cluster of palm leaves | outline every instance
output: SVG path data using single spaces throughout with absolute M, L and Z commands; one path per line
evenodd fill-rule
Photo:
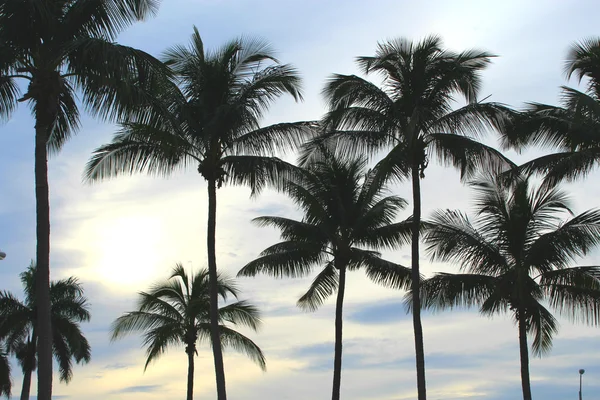
M 171 343 L 184 344 L 189 364 L 188 399 L 193 395 L 194 356 L 197 341 L 207 340 L 212 347 L 218 400 L 227 399 L 222 348 L 228 345 L 243 351 L 264 367 L 263 354 L 253 342 L 228 328 L 224 322 L 258 328 L 258 311 L 248 303 L 239 302 L 219 307 L 219 301 L 238 294 L 231 282 L 219 275 L 216 256 L 217 189 L 226 184 L 249 186 L 255 196 L 268 186 L 289 196 L 303 213 L 301 221 L 279 216 L 260 217 L 255 222 L 280 229 L 282 241 L 265 249 L 258 258 L 242 268 L 239 275 L 306 276 L 321 268 L 307 292 L 297 302 L 302 309 L 314 310 L 336 292 L 335 349 L 332 399 L 340 399 L 342 352 L 342 313 L 347 271 L 361 269 L 376 283 L 406 291 L 413 318 L 418 398 L 426 400 L 425 357 L 420 309 L 478 306 L 484 315 L 511 311 L 519 329 L 523 398 L 531 399 L 528 365 L 528 335 L 535 355 L 548 351 L 559 326 L 548 308 L 573 319 L 597 325 L 599 318 L 600 284 L 598 267 L 573 265 L 599 243 L 600 212 L 591 210 L 568 219 L 563 215 L 572 213 L 568 200 L 557 184 L 588 174 L 600 159 L 597 131 L 600 118 L 600 40 L 578 43 L 569 56 L 567 73 L 587 82 L 585 93 L 565 86 L 562 106 L 534 104 L 519 112 L 501 104 L 478 101 L 482 73 L 494 56 L 480 50 L 448 51 L 437 36 L 417 42 L 401 39 L 380 43 L 374 56 L 356 59 L 365 76 L 378 76 L 379 84 L 357 75 L 332 75 L 323 91 L 330 110 L 318 121 L 285 122 L 264 127 L 261 122 L 272 103 L 284 94 L 301 101 L 300 75 L 292 65 L 279 63 L 266 41 L 236 38 L 215 51 L 207 51 L 196 28 L 189 45 L 169 48 L 160 61 L 144 52 L 112 42 L 125 27 L 156 12 L 158 0 L 0 0 L 0 114 L 7 118 L 19 102 L 29 102 L 35 118 L 35 177 L 37 225 L 37 261 L 34 322 L 28 325 L 35 334 L 39 400 L 50 400 L 52 389 L 52 355 L 57 321 L 53 320 L 49 248 L 48 153 L 57 152 L 79 127 L 79 110 L 73 93 L 78 90 L 87 109 L 101 118 L 120 124 L 113 140 L 95 151 L 84 172 L 91 182 L 139 172 L 165 176 L 193 164 L 207 185 L 208 206 L 207 243 L 208 268 L 191 277 L 179 266 L 168 281 L 140 294 L 139 309 L 120 318 L 113 327 L 114 339 L 130 331 L 144 331 L 149 364 Z M 475 189 L 476 220 L 458 211 L 436 211 L 429 220 L 422 218 L 421 181 L 432 158 L 459 169 L 462 179 Z M 518 166 L 493 147 L 482 144 L 479 139 L 494 130 L 506 149 L 522 150 L 536 144 L 559 151 Z M 439 274 L 424 280 L 420 272 L 421 242 L 432 259 L 457 263 L 464 274 Z M 393 183 L 410 182 L 412 189 L 412 216 L 399 222 L 398 214 L 408 202 L 389 193 Z M 412 265 L 406 267 L 383 258 L 381 251 L 397 249 L 410 244 Z M 9 340 L 0 352 L 0 377 L 9 373 L 3 355 L 17 350 Z M 281 159 L 286 151 L 300 154 L 296 165 Z M 69 349 L 77 362 L 88 359 L 88 355 Z M 29 85 L 21 96 L 17 82 L 24 78 Z M 467 105 L 455 109 L 457 98 L 462 97 Z M 534 175 L 543 177 L 542 185 L 536 185 Z M 0 390 L 10 389 L 1 381 Z

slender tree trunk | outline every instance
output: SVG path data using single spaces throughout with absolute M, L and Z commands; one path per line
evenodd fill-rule
M 31 380 L 34 367 L 35 360 L 36 342 L 37 340 L 36 331 L 34 327 L 32 334 L 31 339 L 28 344 L 26 359 L 25 361 L 23 375 L 24 373 L 21 395 L 20 400 L 29 400 L 30 396 Z
M 412 249 L 411 253 L 412 263 L 412 286 L 411 286 L 413 298 L 412 309 L 416 359 L 418 400 L 426 400 L 425 360 L 424 355 L 423 332 L 421 320 L 420 278 L 419 255 L 419 238 L 421 219 L 420 172 L 418 166 L 413 166 L 412 171 L 413 213 L 412 239 L 411 243 Z
M 217 276 L 216 253 L 216 183 L 214 179 L 208 179 L 208 207 L 207 246 L 209 275 L 210 293 L 210 316 L 211 338 L 214 360 L 218 400 L 226 400 L 226 389 L 224 367 L 220 336 L 218 316 L 218 293 Z
M 20 400 L 29 400 L 30 396 L 30 390 L 31 384 L 32 372 L 31 368 L 24 371 L 24 372 L 22 388 Z
M 335 332 L 335 343 L 334 366 L 333 385 L 332 400 L 339 400 L 340 398 L 341 377 L 342 365 L 342 356 L 343 344 L 342 340 L 343 326 L 343 304 L 345 291 L 346 269 L 345 266 L 339 269 L 339 281 L 336 305 Z
M 38 400 L 51 400 L 52 392 L 52 334 L 50 314 L 50 295 L 49 291 L 50 277 L 50 217 L 47 148 L 47 142 L 53 119 L 48 117 L 47 108 L 38 101 L 36 113 L 37 119 L 36 123 L 35 154 L 35 184 L 36 206 L 36 237 L 37 243 L 36 254 L 37 266 L 36 281 L 37 327 L 38 341 L 37 345 L 38 361 Z
M 188 345 L 187 351 L 188 359 L 188 371 L 187 394 L 187 400 L 193 400 L 194 380 L 194 357 L 195 353 L 193 345 Z
M 527 332 L 527 328 L 525 318 L 523 312 L 519 311 L 518 325 L 519 333 L 520 357 L 523 400 L 532 400 L 530 381 L 529 370 L 529 357 L 528 353 Z

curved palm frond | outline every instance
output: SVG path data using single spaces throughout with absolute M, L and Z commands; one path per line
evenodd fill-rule
M 426 248 L 432 259 L 444 262 L 456 262 L 463 268 L 473 273 L 484 274 L 502 273 L 509 268 L 500 248 L 495 244 L 488 241 L 472 225 L 466 215 L 456 211 L 447 210 L 446 212 L 436 211 L 428 222 L 428 228 L 424 236 L 424 241 Z
M 260 314 L 258 308 L 247 301 L 239 301 L 234 303 L 224 306 L 219 309 L 219 316 L 221 320 L 226 321 L 235 325 L 241 325 L 246 326 L 255 331 L 260 327 L 261 323 Z
M 308 291 L 298 299 L 297 306 L 303 310 L 312 312 L 317 310 L 324 302 L 331 295 L 338 289 L 338 273 L 333 264 L 334 263 L 330 261 L 314 279 Z
M 221 342 L 224 349 L 231 348 L 236 351 L 244 354 L 257 364 L 263 371 L 266 371 L 266 359 L 261 349 L 250 339 L 242 334 L 222 325 L 219 326 Z M 200 331 L 201 335 L 208 337 L 209 333 L 208 328 L 209 330 L 208 324 L 203 324 Z
M 600 210 L 593 209 L 576 216 L 558 228 L 552 231 L 539 236 L 528 250 L 526 261 L 527 265 L 534 267 L 543 272 L 549 271 L 557 268 L 561 269 L 566 267 L 577 258 L 586 255 L 589 251 L 600 243 Z

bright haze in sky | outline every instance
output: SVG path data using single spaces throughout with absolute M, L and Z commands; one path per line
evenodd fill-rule
M 566 82 L 563 70 L 565 56 L 572 42 L 600 34 L 598 1 L 386 1 L 164 0 L 157 17 L 135 25 L 119 36 L 119 41 L 159 56 L 169 46 L 187 43 L 195 24 L 209 50 L 242 35 L 259 36 L 271 42 L 282 62 L 295 64 L 304 78 L 305 102 L 297 104 L 287 97 L 275 103 L 264 123 L 318 119 L 326 110 L 320 92 L 331 73 L 358 73 L 353 58 L 374 53 L 378 41 L 403 36 L 417 41 L 430 34 L 440 35 L 450 50 L 480 48 L 499 55 L 485 72 L 482 96 L 517 107 L 531 101 L 557 104 L 560 84 L 579 87 L 577 81 Z M 180 399 L 185 393 L 187 366 L 184 348 L 174 348 L 143 372 L 144 354 L 138 335 L 113 343 L 109 342 L 109 324 L 123 312 L 133 310 L 135 294 L 167 276 L 177 261 L 194 270 L 205 266 L 206 185 L 194 168 L 176 172 L 168 179 L 140 176 L 126 177 L 90 186 L 82 183 L 83 168 L 94 148 L 109 141 L 116 127 L 85 117 L 80 131 L 49 164 L 52 226 L 52 279 L 75 275 L 83 282 L 92 306 L 92 322 L 83 326 L 93 350 L 91 364 L 75 367 L 73 380 L 67 387 L 55 378 L 55 398 L 100 400 L 135 399 Z M 239 280 L 243 296 L 261 307 L 264 323 L 259 334 L 246 332 L 266 353 L 268 369 L 266 374 L 241 355 L 225 352 L 228 391 L 231 399 L 323 399 L 330 396 L 333 362 L 334 298 L 315 313 L 303 313 L 294 304 L 311 282 L 311 278 L 275 280 L 266 276 Z M 520 387 L 517 329 L 509 317 L 482 318 L 474 311 L 458 310 L 442 314 L 423 314 L 429 399 L 435 400 L 472 399 L 519 399 Z M 375 286 L 359 272 L 352 272 L 346 293 L 342 395 L 345 399 L 414 400 L 416 388 L 412 323 L 402 304 L 403 293 Z M 35 255 L 35 212 L 33 174 L 33 120 L 23 104 L 11 120 L 0 128 L 0 249 L 8 254 L 0 265 L 0 288 L 22 295 L 18 275 Z M 253 226 L 250 219 L 263 215 L 299 216 L 289 200 L 270 191 L 252 200 L 246 188 L 224 188 L 218 191 L 217 252 L 219 269 L 232 275 L 279 238 L 274 230 Z M 563 321 L 551 355 L 530 361 L 534 397 L 546 400 L 575 399 L 579 386 L 578 368 L 584 368 L 584 399 L 600 399 L 600 330 Z M 456 172 L 431 163 L 423 183 L 423 216 L 438 208 L 470 210 L 470 193 L 460 182 Z M 215 397 L 212 356 L 206 343 L 197 356 L 195 390 L 198 399 Z M 597 172 L 583 182 L 565 185 L 572 195 L 576 213 L 600 205 Z M 423 272 L 456 271 L 456 266 L 429 262 L 423 255 Z M 408 247 L 384 255 L 389 259 L 407 266 L 410 262 Z M 547 150 L 537 149 L 512 157 L 524 161 Z M 600 258 L 596 251 L 580 264 L 598 265 Z M 410 199 L 408 185 L 398 185 L 393 191 Z M 14 393 L 20 392 L 21 377 L 15 364 Z M 486 142 L 496 145 L 493 135 Z

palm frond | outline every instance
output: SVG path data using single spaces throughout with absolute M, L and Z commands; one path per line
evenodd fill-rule
M 143 20 L 157 13 L 160 0 L 128 0 L 124 1 L 116 0 L 94 0 L 90 1 L 75 1 L 69 3 L 65 11 L 62 23 L 62 30 L 65 37 L 78 37 L 85 36 L 114 38 L 127 27 L 137 21 Z
M 336 291 L 338 287 L 338 273 L 334 266 L 333 261 L 330 261 L 314 279 L 308 291 L 298 299 L 297 306 L 303 310 L 312 312 L 317 310 L 324 302 L 324 301 Z
M 428 227 L 424 236 L 424 241 L 426 245 L 426 252 L 430 254 L 432 259 L 444 262 L 455 262 L 472 273 L 485 274 L 493 274 L 500 273 L 509 268 L 500 248 L 487 240 L 473 227 L 466 215 L 456 211 L 448 210 L 444 212 L 440 211 L 434 212 L 433 216 L 427 221 Z
M 352 264 L 356 263 L 364 270 L 367 277 L 377 284 L 385 287 L 402 290 L 408 290 L 412 282 L 412 273 L 411 269 L 401 265 L 383 259 L 378 255 L 372 252 L 356 249 L 353 249 Z
M 583 322 L 588 324 L 597 325 L 600 323 L 600 267 L 592 266 L 581 266 L 568 268 L 545 272 L 541 276 L 540 284 L 547 295 L 551 306 L 556 309 L 559 313 L 575 322 Z
M 558 322 L 546 308 L 536 301 L 528 304 L 527 311 L 527 320 L 528 332 L 534 336 L 534 339 L 531 345 L 532 347 L 533 354 L 537 356 L 542 356 L 546 354 L 551 350 L 553 337 L 558 331 Z
M 460 135 L 452 134 L 431 134 L 429 143 L 432 150 L 441 162 L 458 169 L 461 175 L 461 179 L 471 179 L 482 170 L 502 172 L 517 166 L 497 150 L 472 139 Z
M 247 301 L 239 301 L 220 308 L 219 309 L 219 318 L 232 324 L 246 326 L 256 331 L 260 326 L 262 322 L 260 318 L 260 313 L 257 307 L 251 304 Z
M 249 338 L 225 326 L 221 325 L 220 327 L 220 333 L 221 343 L 224 349 L 231 348 L 236 351 L 244 354 L 257 364 L 263 371 L 266 371 L 266 359 L 261 349 Z
M 309 121 L 303 121 L 291 123 L 280 123 L 257 129 L 247 133 L 237 138 L 233 143 L 230 151 L 232 155 L 238 154 L 261 155 L 272 155 L 278 152 L 294 151 L 309 139 L 315 136 L 317 127 L 315 122 Z
M 102 146 L 95 150 L 92 157 L 87 163 L 84 174 L 86 180 L 92 182 L 109 178 L 123 174 L 131 174 L 142 172 L 158 175 L 169 175 L 176 168 L 182 168 L 188 165 L 190 161 L 199 161 L 192 155 L 190 146 L 183 138 L 145 125 L 128 124 L 123 126 L 123 132 L 116 136 L 111 143 Z
M 285 276 L 294 278 L 308 275 L 312 270 L 314 265 L 322 263 L 325 259 L 325 255 L 323 254 L 321 244 L 317 243 L 288 241 L 277 244 L 265 250 L 261 256 L 245 265 L 238 273 L 238 276 L 254 276 L 260 273 L 265 273 L 277 278 L 280 278 Z
M 422 286 L 422 304 L 424 308 L 431 308 L 435 310 L 451 309 L 457 307 L 467 307 L 480 306 L 496 290 L 496 279 L 491 276 L 479 274 L 456 274 L 438 273 L 432 277 L 423 281 Z
M 586 255 L 593 248 L 600 243 L 600 210 L 596 209 L 592 209 L 578 215 L 573 218 L 555 230 L 542 235 L 530 246 L 525 263 L 543 272 L 558 268 L 566 268 L 569 264 L 577 258 Z
M 236 185 L 243 185 L 251 187 L 251 196 L 257 196 L 264 188 L 271 187 L 277 188 L 293 177 L 296 172 L 297 167 L 276 157 L 269 157 L 244 155 L 227 156 L 222 158 L 221 162 L 225 175 L 226 182 Z

